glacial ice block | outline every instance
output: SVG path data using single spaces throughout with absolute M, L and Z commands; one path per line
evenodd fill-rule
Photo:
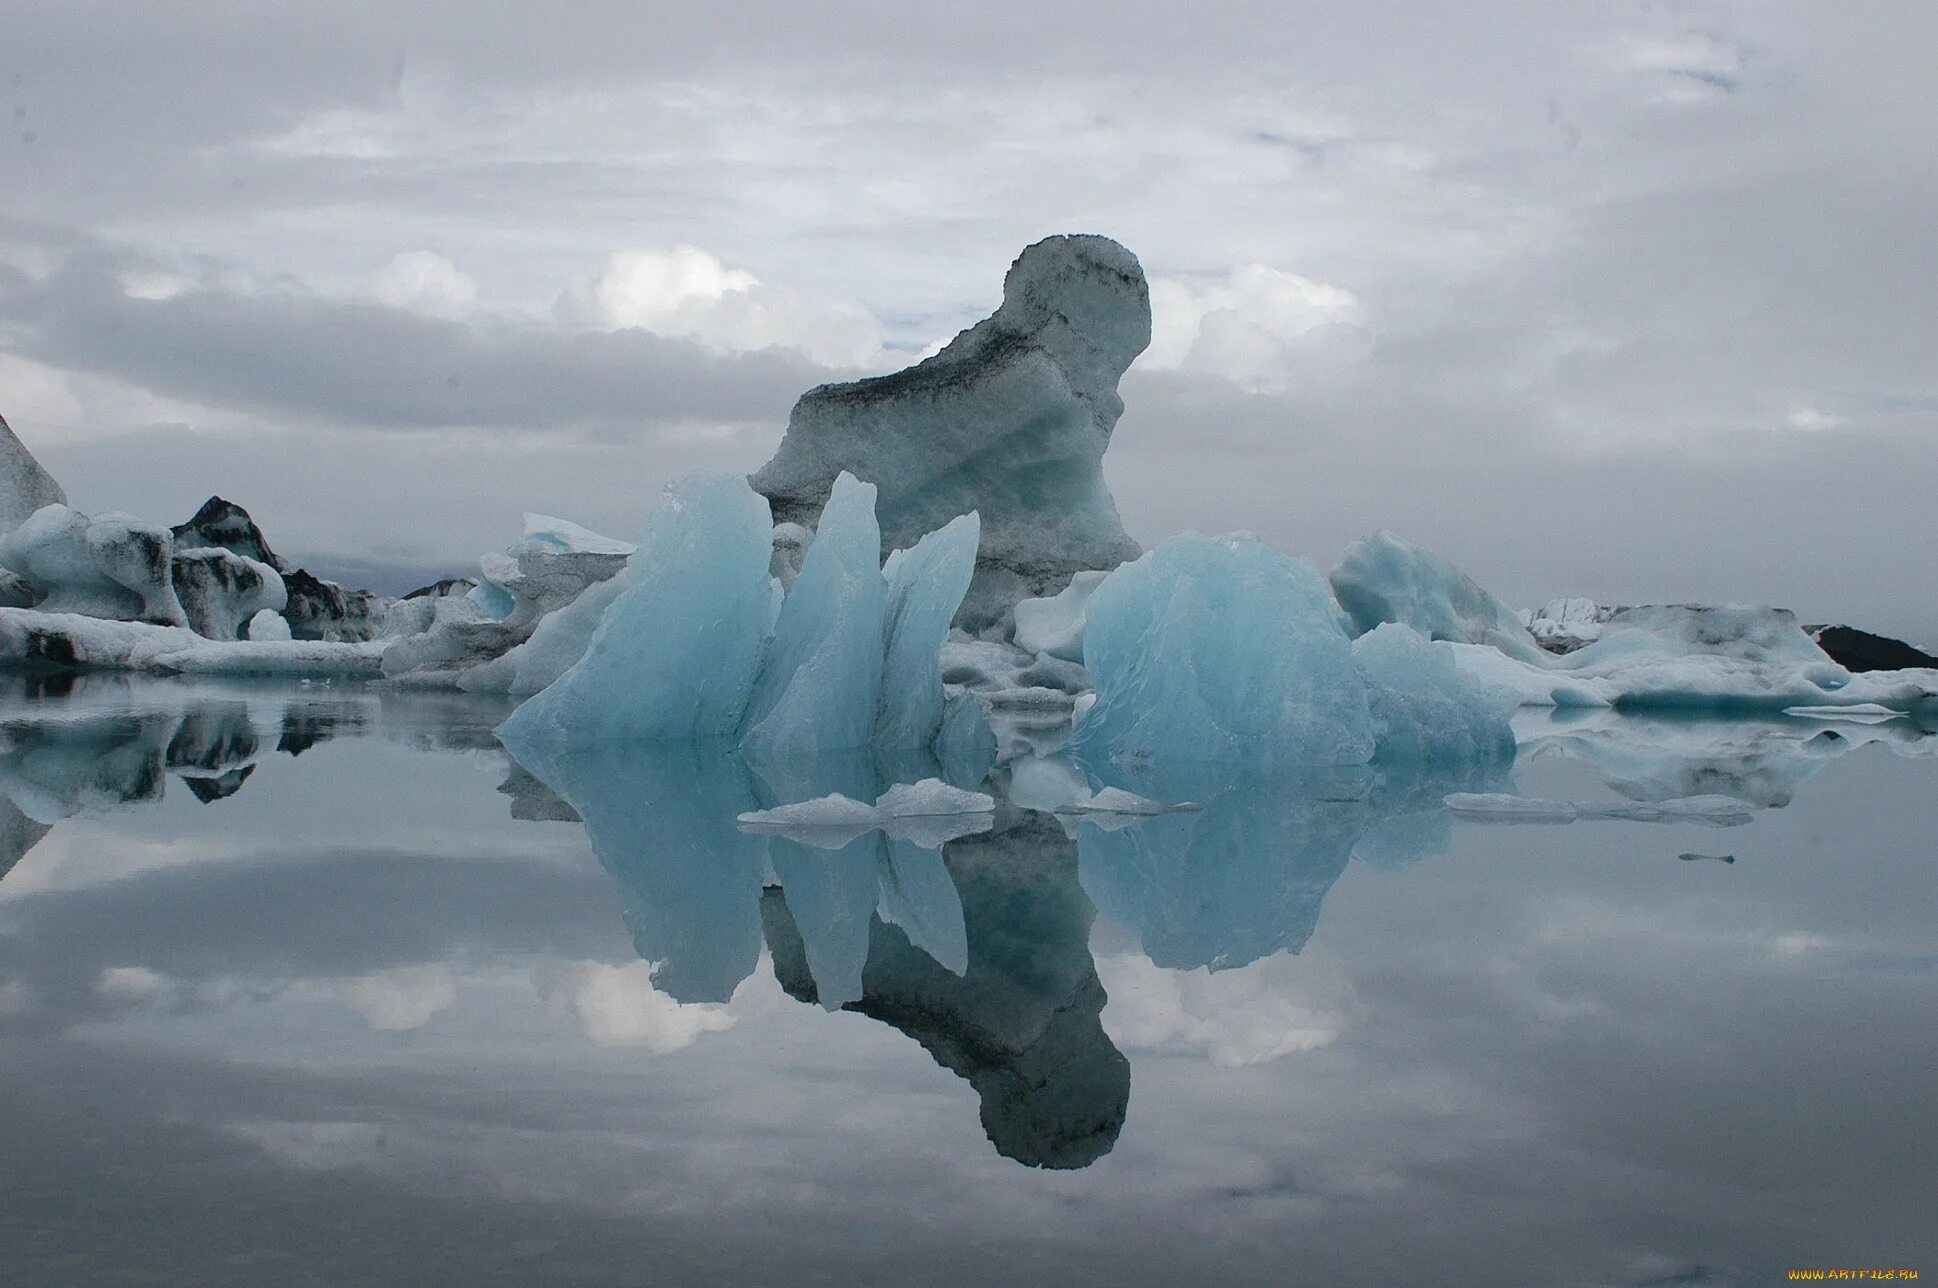
M 553 684 L 515 709 L 500 731 L 508 738 L 527 741 L 681 741 L 732 738 L 738 729 L 762 661 L 773 610 L 774 587 L 768 573 L 772 526 L 766 503 L 740 478 L 695 475 L 673 485 L 641 537 L 632 583 L 607 608 L 582 658 Z M 879 663 L 879 615 L 870 655 Z
M 11 531 L 37 511 L 49 505 L 65 505 L 66 497 L 60 485 L 40 464 L 7 424 L 4 417 L 0 417 L 0 532 Z
M 1105 237 L 1059 235 L 1031 245 L 1010 266 L 999 310 L 923 362 L 884 377 L 812 389 L 797 402 L 781 446 L 752 482 L 772 502 L 775 521 L 814 525 L 838 473 L 847 470 L 879 487 L 882 551 L 910 546 L 922 535 L 973 509 L 981 514 L 981 547 L 974 581 L 956 621 L 975 630 L 994 622 L 1019 598 L 1055 593 L 1080 569 L 1110 569 L 1139 552 L 1122 525 L 1101 473 L 1101 460 L 1123 408 L 1116 382 L 1150 340 L 1150 301 L 1143 271 L 1132 253 Z
M 1385 621 L 1406 625 L 1431 640 L 1490 645 L 1519 660 L 1539 665 L 1547 658 L 1515 613 L 1465 574 L 1434 553 L 1382 532 L 1354 543 L 1328 578 L 1339 603 L 1362 635 Z
M 175 550 L 170 562 L 172 583 L 190 629 L 213 640 L 235 640 L 244 637 L 244 625 L 260 611 L 280 614 L 288 602 L 284 580 L 273 566 L 222 548 L 207 547 Z
M 1487 759 L 1512 760 L 1516 739 L 1509 720 L 1519 701 L 1512 692 L 1482 685 L 1460 673 L 1449 650 L 1434 646 L 1406 626 L 1386 622 L 1352 642 L 1352 654 L 1366 680 L 1379 762 L 1383 764 L 1444 764 Z
M 104 619 L 179 626 L 188 624 L 172 585 L 170 564 L 171 540 L 169 530 L 145 525 L 131 515 L 113 512 L 92 518 L 57 503 L 38 510 L 13 531 L 0 538 L 0 563 L 47 591 L 38 607 L 46 613 L 73 613 Z
M 877 746 L 919 748 L 934 744 L 943 727 L 944 704 L 939 653 L 948 637 L 949 625 L 973 576 L 980 531 L 979 518 L 973 511 L 922 537 L 911 549 L 892 552 L 881 571 L 887 584 L 880 708 L 876 731 Z
M 1366 686 L 1320 576 L 1310 565 L 1245 536 L 1213 538 L 1185 533 L 1112 573 L 1090 596 L 1084 658 L 1098 696 L 1076 732 L 1072 746 L 1087 761 L 1234 762 L 1263 775 L 1304 765 L 1365 763 L 1375 751 Z
M 757 755 L 781 757 L 866 748 L 872 744 L 881 696 L 886 585 L 880 571 L 880 539 L 874 511 L 876 489 L 844 472 L 835 482 L 817 535 L 781 608 L 767 656 L 746 707 L 741 744 Z M 761 575 L 766 580 L 771 548 L 771 526 L 765 530 L 767 557 L 762 560 Z

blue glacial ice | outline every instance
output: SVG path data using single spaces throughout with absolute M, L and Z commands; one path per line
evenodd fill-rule
M 1441 764 L 1513 757 L 1516 742 L 1509 719 L 1518 703 L 1511 692 L 1481 684 L 1460 673 L 1450 650 L 1432 645 L 1409 627 L 1389 623 L 1380 625 L 1352 642 L 1352 654 L 1365 678 L 1378 760 L 1383 764 Z
M 699 475 L 675 483 L 643 534 L 633 561 L 632 583 L 606 608 L 582 658 L 554 683 L 519 706 L 501 728 L 505 737 L 523 742 L 698 741 L 733 739 L 737 734 L 765 654 L 777 589 L 768 573 L 772 525 L 765 502 L 740 478 Z
M 939 656 L 953 616 L 971 582 L 980 538 L 980 517 L 972 511 L 923 536 L 911 549 L 893 551 L 880 570 L 887 583 L 880 709 L 876 730 L 877 744 L 893 747 L 925 747 L 934 744 L 943 730 L 945 711 Z
M 713 740 L 735 744 L 756 760 L 779 763 L 816 755 L 864 751 L 927 752 L 946 743 L 954 778 L 968 771 L 986 737 L 978 711 L 945 698 L 939 656 L 951 618 L 973 573 L 978 517 L 964 514 L 880 565 L 874 487 L 843 473 L 834 484 L 819 527 L 786 594 L 770 572 L 775 543 L 766 504 L 741 478 L 697 477 L 676 485 L 624 572 L 542 619 L 526 644 L 467 676 L 463 686 L 516 692 L 547 683 L 505 722 L 504 735 L 514 740 L 645 741 Z
M 1301 765 L 1363 763 L 1375 751 L 1366 687 L 1317 570 L 1248 536 L 1213 538 L 1187 533 L 1173 538 L 1111 574 L 1091 595 L 1083 654 L 1098 697 L 1077 729 L 1072 747 L 1086 760 L 1244 763 L 1269 774 Z
M 813 543 L 781 608 L 771 644 L 748 703 L 741 735 L 742 744 L 755 754 L 785 758 L 817 752 L 855 750 L 872 746 L 882 691 L 882 657 L 887 591 L 880 566 L 880 535 L 874 512 L 876 488 L 844 472 L 835 481 Z M 768 559 L 772 555 L 771 522 L 766 529 Z
M 1431 551 L 1411 545 L 1383 531 L 1353 544 L 1329 577 L 1333 592 L 1359 634 L 1386 622 L 1409 626 L 1427 639 L 1491 646 L 1516 659 L 1537 664 L 1547 659 L 1516 613 L 1454 566 Z

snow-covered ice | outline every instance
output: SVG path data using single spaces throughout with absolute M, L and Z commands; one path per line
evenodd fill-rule
M 1083 639 L 1089 598 L 1107 574 L 1094 571 L 1083 571 L 1073 575 L 1068 586 L 1054 596 L 1019 600 L 1014 607 L 1014 643 L 1027 654 L 1050 656 L 1074 662 L 1082 662 Z
M 129 514 L 111 513 L 91 518 L 60 503 L 40 508 L 0 540 L 0 565 L 31 581 L 47 593 L 38 606 L 43 612 L 182 627 L 188 624 L 171 580 L 171 536 L 168 529 L 147 525 Z

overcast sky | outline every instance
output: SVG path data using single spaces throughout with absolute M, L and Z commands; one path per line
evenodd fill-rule
M 387 584 L 462 570 L 515 535 L 527 508 L 630 537 L 663 484 L 690 468 L 755 469 L 773 450 L 795 395 L 817 382 L 900 366 L 994 308 L 1006 264 L 1026 243 L 1056 231 L 1102 232 L 1135 250 L 1154 284 L 1156 342 L 1131 374 L 1107 473 L 1134 536 L 1246 528 L 1328 567 L 1348 541 L 1382 526 L 1443 551 L 1514 604 L 1575 592 L 1617 602 L 1732 598 L 1938 641 L 1932 508 L 1938 497 L 1938 7 L 1776 4 L 783 4 L 223 4 L 5 0 L 0 28 L 0 410 L 81 507 L 180 522 L 212 491 L 247 505 L 290 558 Z

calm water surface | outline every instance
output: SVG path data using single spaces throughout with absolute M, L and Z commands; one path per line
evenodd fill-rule
M 1508 780 L 1453 783 L 1336 774 L 1264 789 L 1193 783 L 1206 809 L 1110 832 L 1006 804 L 992 830 L 931 849 L 872 833 L 837 846 L 741 834 L 734 813 L 847 783 L 852 768 L 802 767 L 764 776 L 692 755 L 581 756 L 523 768 L 489 734 L 504 708 L 455 698 L 339 688 L 98 683 L 33 693 L 13 681 L 0 702 L 0 1276 L 7 1285 L 936 1283 L 1765 1284 L 1795 1266 L 1908 1266 L 1938 1276 L 1938 759 L 1915 727 L 1536 721 Z M 1517 826 L 1454 821 L 1437 800 L 1474 786 L 1551 797 L 1654 799 L 1721 791 L 1765 806 L 1742 827 L 1623 822 Z

